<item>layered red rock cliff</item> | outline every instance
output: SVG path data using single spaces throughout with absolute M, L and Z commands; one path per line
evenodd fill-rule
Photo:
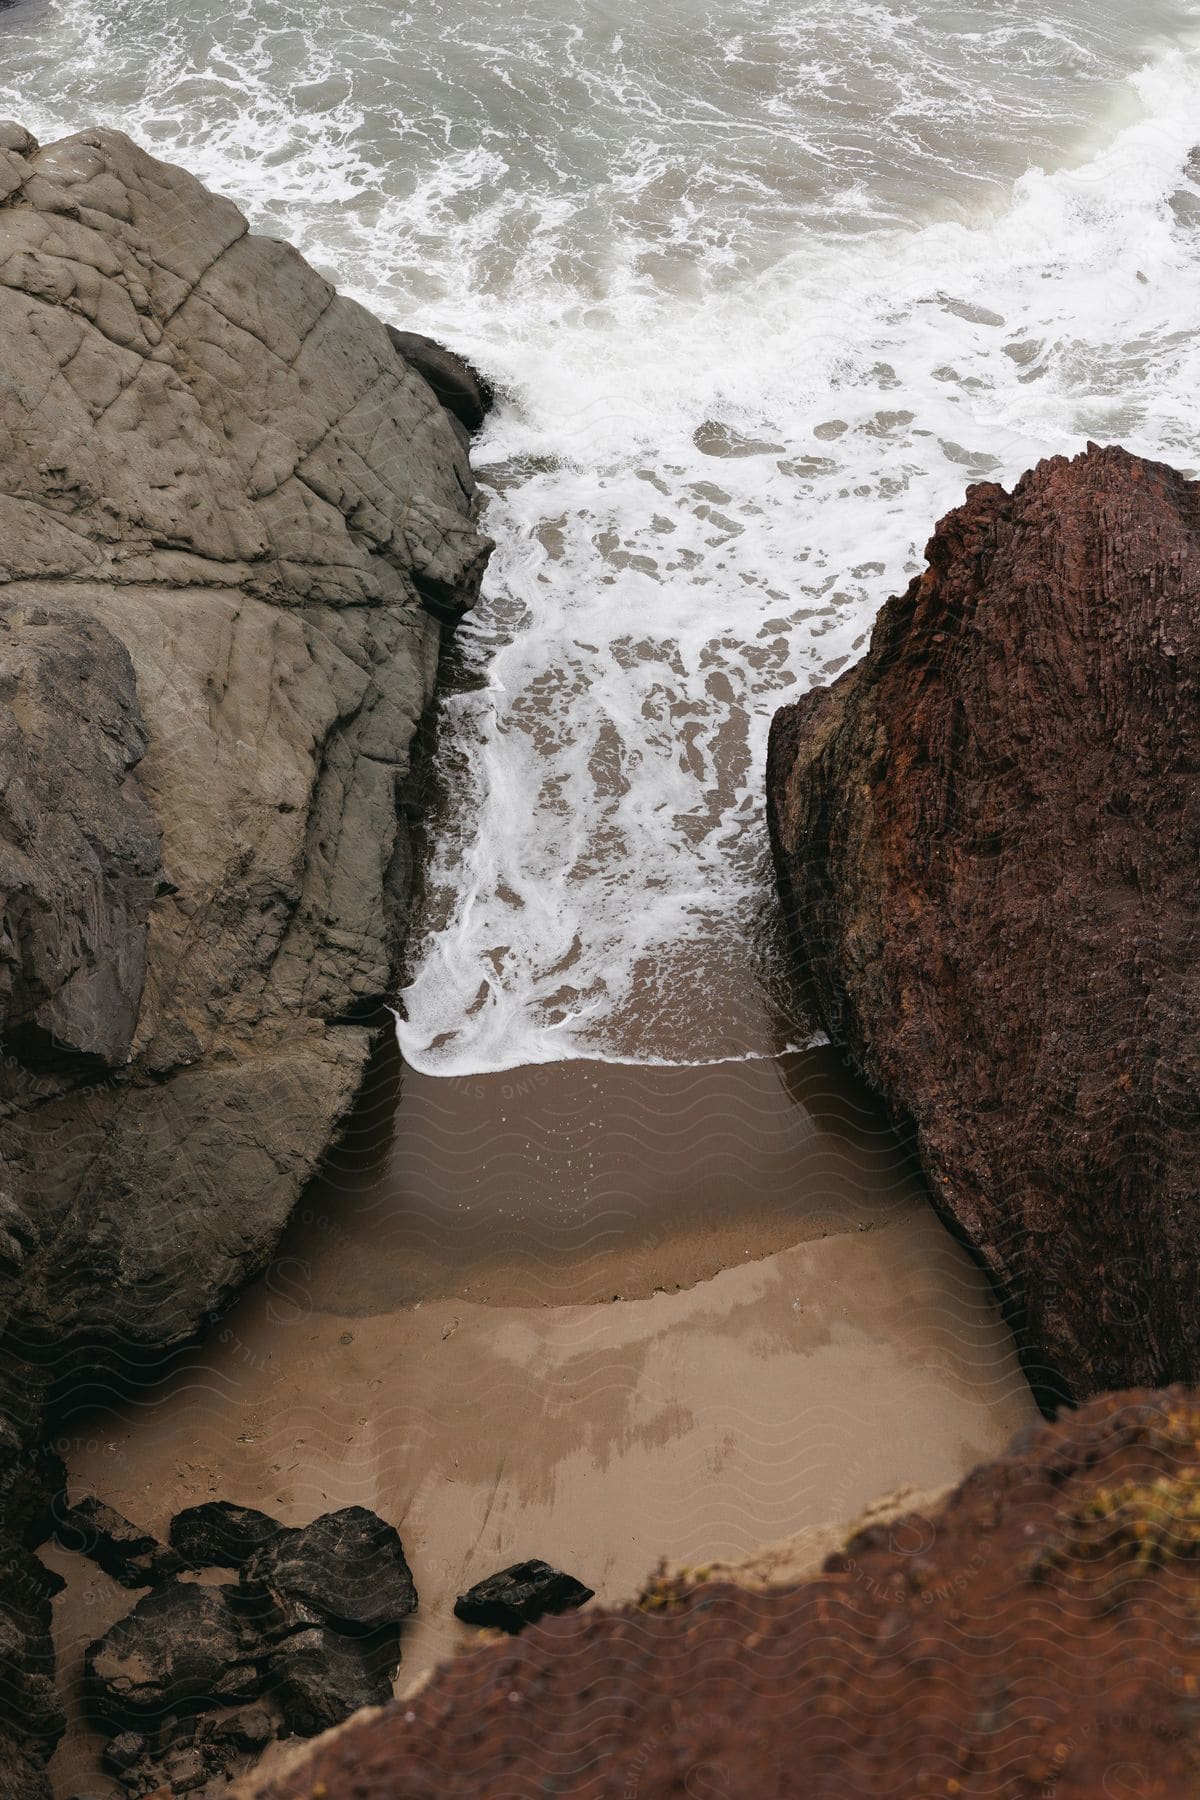
M 775 717 L 769 760 L 770 825 L 795 953 L 820 1018 L 910 1130 L 936 1204 L 981 1256 L 1015 1309 L 1035 1385 L 1079 1398 L 1107 1388 L 1200 1376 L 1200 974 L 1197 963 L 1200 815 L 1200 487 L 1166 467 L 1093 445 L 1083 457 L 1043 462 L 1009 493 L 993 483 L 975 487 L 930 540 L 927 571 L 881 610 L 867 657 L 829 689 L 813 692 Z
M 767 1591 L 702 1578 L 653 1585 L 638 1607 L 547 1620 L 509 1644 L 466 1653 L 443 1667 L 420 1695 L 360 1718 L 316 1745 L 295 1767 L 255 1790 L 259 1800 L 354 1796 L 359 1800 L 545 1800 L 630 1800 L 672 1795 L 838 1800 L 927 1796 L 1180 1799 L 1200 1791 L 1200 1642 L 1194 1624 L 1200 1587 L 1200 1396 L 1179 1390 L 1111 1396 L 1017 1441 L 1004 1458 L 971 1474 L 935 1518 L 915 1514 L 860 1532 L 808 1583 Z

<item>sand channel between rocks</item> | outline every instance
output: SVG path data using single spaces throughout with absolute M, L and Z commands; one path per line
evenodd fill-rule
M 271 1269 L 192 1356 L 118 1413 L 76 1419 L 60 1435 L 74 1483 L 162 1533 L 179 1507 L 219 1496 L 262 1507 L 290 1524 L 357 1502 L 398 1525 L 419 1588 L 421 1609 L 404 1636 L 401 1690 L 471 1633 L 451 1616 L 455 1593 L 508 1561 L 536 1554 L 577 1573 L 611 1603 L 630 1597 L 659 1559 L 696 1563 L 743 1556 L 763 1543 L 854 1512 L 895 1486 L 942 1487 L 997 1451 L 1034 1412 L 1007 1333 L 976 1269 L 938 1223 L 885 1127 L 828 1052 L 790 1069 L 767 1063 L 672 1071 L 573 1064 L 472 1083 L 432 1083 L 384 1069 L 323 1186 L 311 1193 Z M 52 1550 L 70 1585 L 56 1605 L 63 1688 L 77 1690 L 83 1649 L 131 1600 L 86 1563 Z M 77 1709 L 54 1766 L 59 1794 L 96 1789 L 98 1739 L 81 1726 Z M 590 1205 L 601 1222 L 599 1237 L 584 1230 Z M 690 1178 L 703 1164 L 710 1185 L 698 1193 Z

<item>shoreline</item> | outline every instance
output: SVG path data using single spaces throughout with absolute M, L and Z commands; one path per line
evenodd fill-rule
M 268 1272 L 169 1375 L 114 1412 L 77 1418 L 59 1433 L 74 1489 L 93 1492 L 159 1534 L 182 1506 L 220 1497 L 258 1506 L 289 1524 L 350 1503 L 369 1506 L 399 1528 L 422 1601 L 402 1638 L 399 1694 L 475 1634 L 452 1617 L 454 1595 L 518 1557 L 541 1556 L 585 1580 L 606 1604 L 630 1598 L 660 1563 L 732 1561 L 801 1530 L 848 1518 L 896 1487 L 942 1488 L 997 1451 L 1037 1413 L 983 1276 L 939 1223 L 891 1136 L 858 1090 L 835 1083 L 833 1065 L 809 1065 L 797 1094 L 774 1070 L 735 1145 L 744 1182 L 724 1227 L 678 1209 L 648 1232 L 648 1208 L 670 1204 L 655 1183 L 672 1145 L 685 1181 L 690 1158 L 712 1164 L 711 1131 L 748 1099 L 731 1064 L 689 1098 L 680 1081 L 675 1122 L 649 1124 L 661 1093 L 626 1114 L 627 1205 L 612 1243 L 595 1249 L 572 1235 L 572 1200 L 585 1207 L 611 1168 L 567 1192 L 557 1178 L 580 1167 L 579 1120 L 595 1117 L 596 1080 L 611 1103 L 628 1105 L 628 1068 L 588 1065 L 514 1095 L 446 1094 L 490 1131 L 502 1106 L 523 1111 L 508 1124 L 529 1143 L 558 1146 L 523 1217 L 557 1193 L 559 1240 L 543 1255 L 513 1227 L 447 1232 L 427 1249 L 424 1273 L 443 1276 L 442 1291 L 384 1303 L 413 1231 L 382 1234 L 371 1174 L 453 1171 L 454 1131 L 416 1131 L 431 1096 L 404 1070 L 405 1094 L 388 1114 L 396 1073 L 375 1065 L 372 1090 L 306 1209 L 326 1212 L 326 1230 L 298 1218 Z M 69 1581 L 55 1608 L 58 1654 L 72 1721 L 52 1769 L 58 1795 L 98 1790 L 100 1738 L 80 1726 L 78 1684 L 83 1648 L 135 1598 L 71 1554 L 52 1547 L 47 1558 Z M 765 1171 L 799 1183 L 792 1207 L 748 1209 L 749 1185 Z M 483 1157 L 476 1141 L 460 1153 L 512 1185 L 527 1166 L 499 1142 Z M 486 1185 L 462 1198 L 486 1211 L 496 1198 Z
M 440 1297 L 536 1306 L 641 1298 L 694 1285 L 728 1267 L 844 1231 L 867 1231 L 929 1204 L 893 1131 L 840 1052 L 827 1047 L 776 1057 L 695 1066 L 567 1061 L 468 1077 L 423 1076 L 404 1065 L 386 1038 L 342 1138 L 298 1207 L 275 1258 L 316 1309 L 371 1312 Z

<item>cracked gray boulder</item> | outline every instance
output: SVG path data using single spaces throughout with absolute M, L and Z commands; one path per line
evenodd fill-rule
M 161 875 L 159 827 L 145 798 L 127 776 L 145 753 L 146 738 L 128 652 L 103 624 L 47 597 L 22 600 L 0 588 L 0 767 L 5 775 L 0 801 L 0 889 L 6 902 L 0 928 L 0 1005 L 8 1048 L 34 1063 L 56 1054 L 97 1058 L 104 1066 L 123 1061 L 133 1038 L 145 977 L 148 916 Z M 12 1260 L 12 1243 L 0 1243 L 0 1253 Z
M 12 127 L 0 132 L 0 672 L 9 700 L 1 740 L 0 1026 L 4 1039 L 6 1238 L 25 1264 L 23 1282 L 0 1288 L 9 1334 L 27 1348 L 117 1340 L 157 1350 L 188 1337 L 264 1259 L 358 1085 L 370 1044 L 362 1017 L 392 990 L 403 927 L 408 850 L 403 791 L 415 728 L 432 692 L 441 634 L 425 596 L 475 598 L 490 545 L 478 532 L 470 466 L 442 407 L 393 349 L 383 324 L 337 293 L 288 246 L 251 235 L 238 208 L 109 131 L 90 131 L 41 150 Z
M 388 327 L 389 337 L 394 347 L 428 383 L 443 406 L 469 435 L 479 430 L 494 403 L 494 395 L 490 383 L 467 361 L 425 335 Z
M 0 124 L 0 1226 L 0 1429 L 27 1443 L 36 1392 L 185 1342 L 260 1269 L 355 1095 L 371 1049 L 370 1012 L 393 991 L 406 914 L 410 863 L 406 798 L 413 735 L 432 694 L 443 624 L 475 600 L 488 554 L 462 437 L 426 382 L 394 350 L 384 325 L 337 293 L 288 246 L 251 234 L 239 209 L 109 130 L 91 130 L 41 149 L 19 126 Z

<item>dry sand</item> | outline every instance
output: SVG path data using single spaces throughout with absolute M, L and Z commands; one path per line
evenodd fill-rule
M 406 1078 L 396 1107 L 396 1068 L 383 1067 L 353 1135 L 267 1273 L 200 1349 L 133 1405 L 71 1424 L 61 1435 L 74 1482 L 162 1533 L 178 1507 L 217 1496 L 261 1506 L 294 1524 L 350 1502 L 372 1507 L 399 1526 L 421 1595 L 420 1613 L 404 1636 L 403 1687 L 471 1633 L 451 1617 L 454 1594 L 504 1563 L 533 1554 L 561 1564 L 614 1602 L 631 1596 L 660 1558 L 691 1564 L 748 1555 L 758 1545 L 854 1512 L 898 1484 L 938 1488 L 997 1451 L 1034 1408 L 980 1274 L 937 1222 L 886 1130 L 829 1051 L 790 1061 L 686 1070 L 569 1065 L 459 1083 Z M 65 1551 L 48 1554 L 70 1581 L 57 1606 L 63 1678 L 77 1677 L 85 1644 L 128 1607 L 131 1597 Z M 55 1762 L 59 1794 L 110 1791 L 96 1773 L 97 1740 L 75 1720 Z

